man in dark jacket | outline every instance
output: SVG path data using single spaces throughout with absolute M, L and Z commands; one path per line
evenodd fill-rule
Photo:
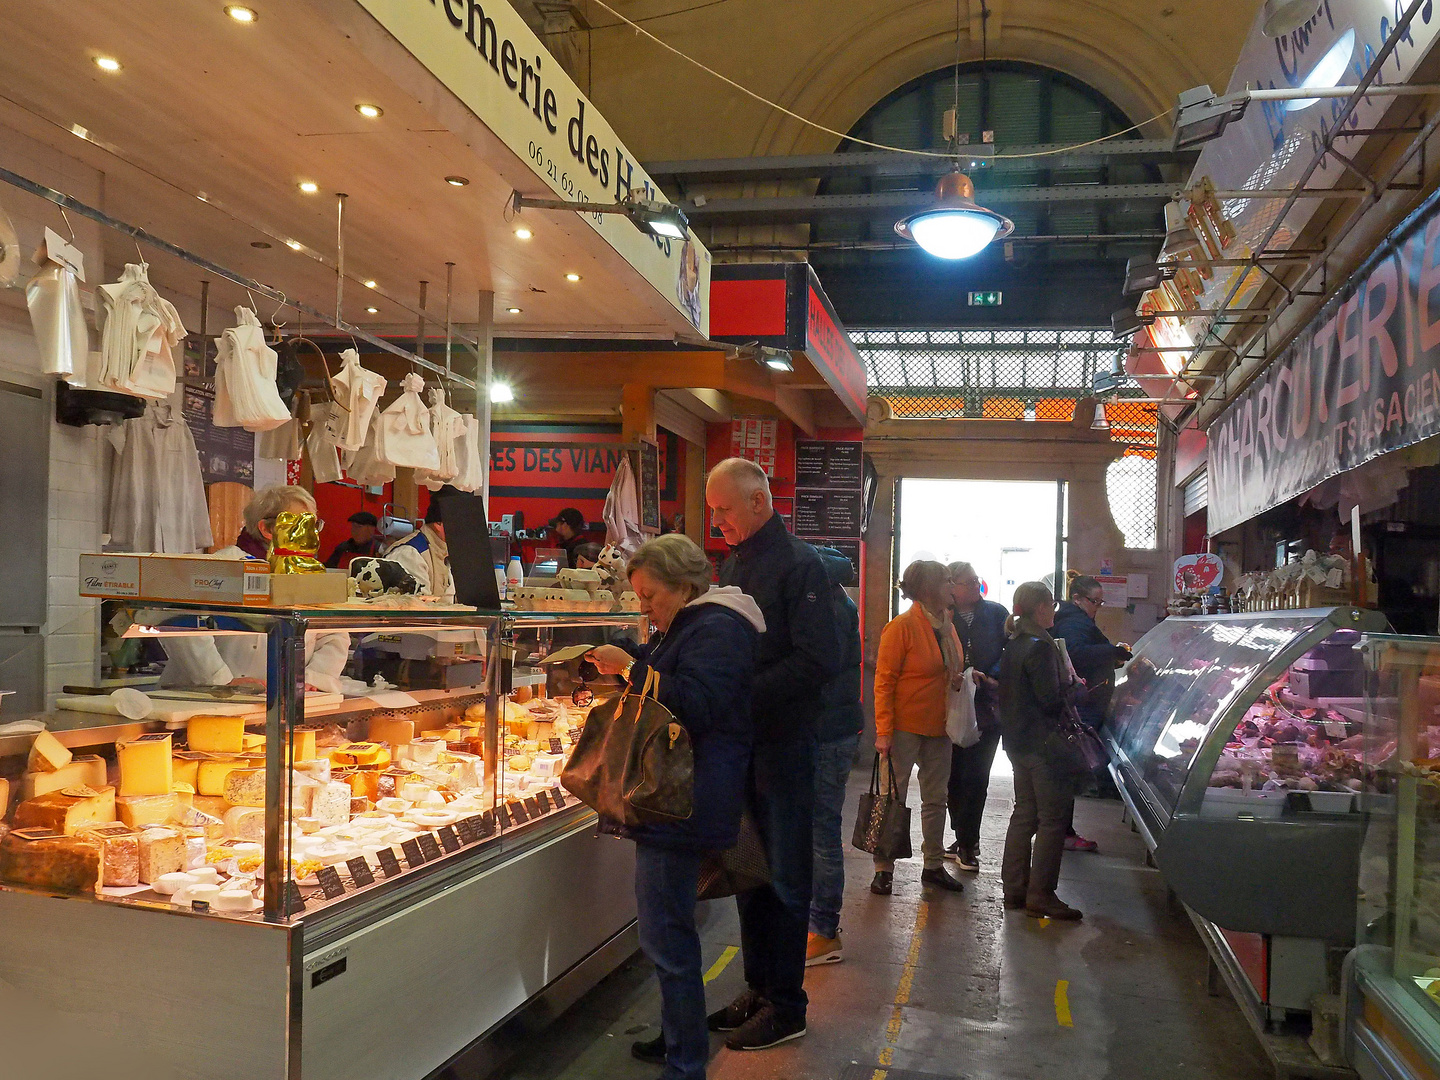
M 974 669 L 980 677 L 975 696 L 975 711 L 981 739 L 972 747 L 953 746 L 948 792 L 950 820 L 956 839 L 946 851 L 962 871 L 978 871 L 980 831 L 988 790 L 989 775 L 1000 739 L 998 704 L 998 681 L 1000 661 L 1006 641 L 1005 628 L 1008 611 L 998 603 L 984 599 L 979 576 L 968 562 L 950 563 L 954 625 L 963 647 L 966 666 Z
M 1103 605 L 1103 585 L 1092 576 L 1077 576 L 1070 581 L 1068 589 L 1069 601 L 1061 604 L 1057 610 L 1052 636 L 1064 640 L 1070 661 L 1080 679 L 1086 684 L 1086 692 L 1076 706 L 1080 719 L 1091 728 L 1097 729 L 1103 724 L 1114 687 L 1114 671 L 1132 657 L 1129 649 L 1111 643 L 1096 623 L 1095 616 Z M 1075 832 L 1072 819 L 1065 841 L 1067 850 L 1096 851 L 1099 845 Z
M 849 559 L 833 548 L 817 547 L 829 575 L 836 618 L 837 652 L 842 659 L 842 669 L 821 691 L 822 707 L 817 723 L 817 746 L 813 832 L 813 882 L 806 967 L 842 961 L 843 957 L 838 925 L 844 886 L 843 808 L 847 782 L 853 766 L 864 717 L 860 699 L 862 653 L 859 612 L 845 588 L 853 579 L 854 569 Z
M 812 824 L 817 721 L 821 703 L 820 689 L 840 670 L 831 586 L 819 554 L 808 544 L 794 537 L 774 510 L 766 474 L 753 462 L 733 457 L 718 464 L 707 480 L 706 497 L 713 523 L 733 550 L 718 576 L 721 586 L 737 585 L 758 602 L 767 625 L 758 645 L 752 712 L 756 731 L 750 778 L 751 806 L 770 861 L 772 883 L 737 897 L 747 991 L 709 1018 L 712 1030 L 732 1032 L 725 1044 L 733 1050 L 761 1049 L 805 1035 L 808 999 L 803 988 L 812 882 Z

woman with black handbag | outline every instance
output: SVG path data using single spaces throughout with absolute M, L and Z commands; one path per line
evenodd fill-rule
M 693 811 L 686 821 L 633 825 L 603 822 L 601 828 L 636 841 L 636 886 L 640 943 L 658 971 L 662 1000 L 662 1036 L 631 1047 L 636 1058 L 664 1065 L 662 1080 L 703 1080 L 709 1053 L 700 942 L 694 915 L 702 856 L 737 844 L 752 739 L 751 698 L 756 640 L 766 624 L 757 604 L 737 587 L 712 587 L 713 568 L 703 551 L 684 534 L 668 534 L 645 543 L 628 562 L 627 576 L 656 632 L 644 646 L 601 645 L 588 655 L 603 674 L 626 674 L 631 692 L 640 692 L 658 676 L 654 696 L 687 731 L 693 748 L 694 772 Z
M 1069 729 L 1068 712 L 1074 704 L 1066 698 L 1077 691 L 1065 660 L 1049 632 L 1055 618 L 1055 597 L 1042 582 L 1025 582 L 1015 590 L 1000 667 L 999 708 L 1003 744 L 1014 772 L 1015 803 L 1006 838 L 1002 864 L 1003 905 L 1008 909 L 1024 909 L 1030 917 L 1072 921 L 1081 919 L 1083 913 L 1060 900 L 1056 894 L 1067 824 L 1073 807 L 1077 769 L 1082 770 Z

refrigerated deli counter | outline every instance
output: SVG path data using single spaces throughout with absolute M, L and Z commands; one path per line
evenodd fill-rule
M 634 614 L 172 606 L 131 610 L 132 633 L 233 644 L 239 634 L 267 656 L 265 690 L 196 702 L 194 693 L 157 692 L 144 719 L 127 720 L 103 702 L 96 709 L 55 714 L 47 733 L 0 737 L 0 1041 L 8 1075 L 46 1077 L 369 1080 L 422 1079 L 462 1055 L 485 1055 L 504 1024 L 568 1004 L 635 951 L 632 844 L 597 834 L 595 815 L 559 787 L 559 773 L 595 699 L 571 669 L 533 667 L 562 637 L 572 645 L 645 630 Z M 388 673 L 409 688 L 342 700 L 305 690 L 305 651 L 338 643 L 349 649 L 351 674 Z
M 1357 883 L 1362 832 L 1358 796 L 1374 766 L 1365 738 L 1365 670 L 1359 644 L 1363 635 L 1389 629 L 1383 614 L 1340 607 L 1166 619 L 1144 636 L 1118 679 L 1106 728 L 1114 780 L 1166 883 L 1191 914 L 1215 962 L 1259 1034 L 1311 1010 L 1317 995 L 1337 993 L 1341 962 L 1355 940 Z

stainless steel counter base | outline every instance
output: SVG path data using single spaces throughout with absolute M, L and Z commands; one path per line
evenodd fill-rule
M 595 834 L 594 817 L 590 815 L 525 852 L 385 917 L 308 951 L 296 975 L 301 1069 L 303 1080 L 419 1080 L 461 1053 L 634 925 L 633 843 Z

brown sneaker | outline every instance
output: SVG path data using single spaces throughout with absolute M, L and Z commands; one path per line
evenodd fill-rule
M 837 937 L 832 939 L 824 937 L 812 931 L 808 936 L 807 951 L 805 967 L 837 963 L 843 961 L 842 944 L 837 932 Z
M 1027 899 L 1025 906 L 1025 913 L 1032 918 L 1047 918 L 1058 921 L 1080 921 L 1083 917 L 1082 912 L 1068 905 L 1052 894 L 1051 896 L 1034 900 Z

